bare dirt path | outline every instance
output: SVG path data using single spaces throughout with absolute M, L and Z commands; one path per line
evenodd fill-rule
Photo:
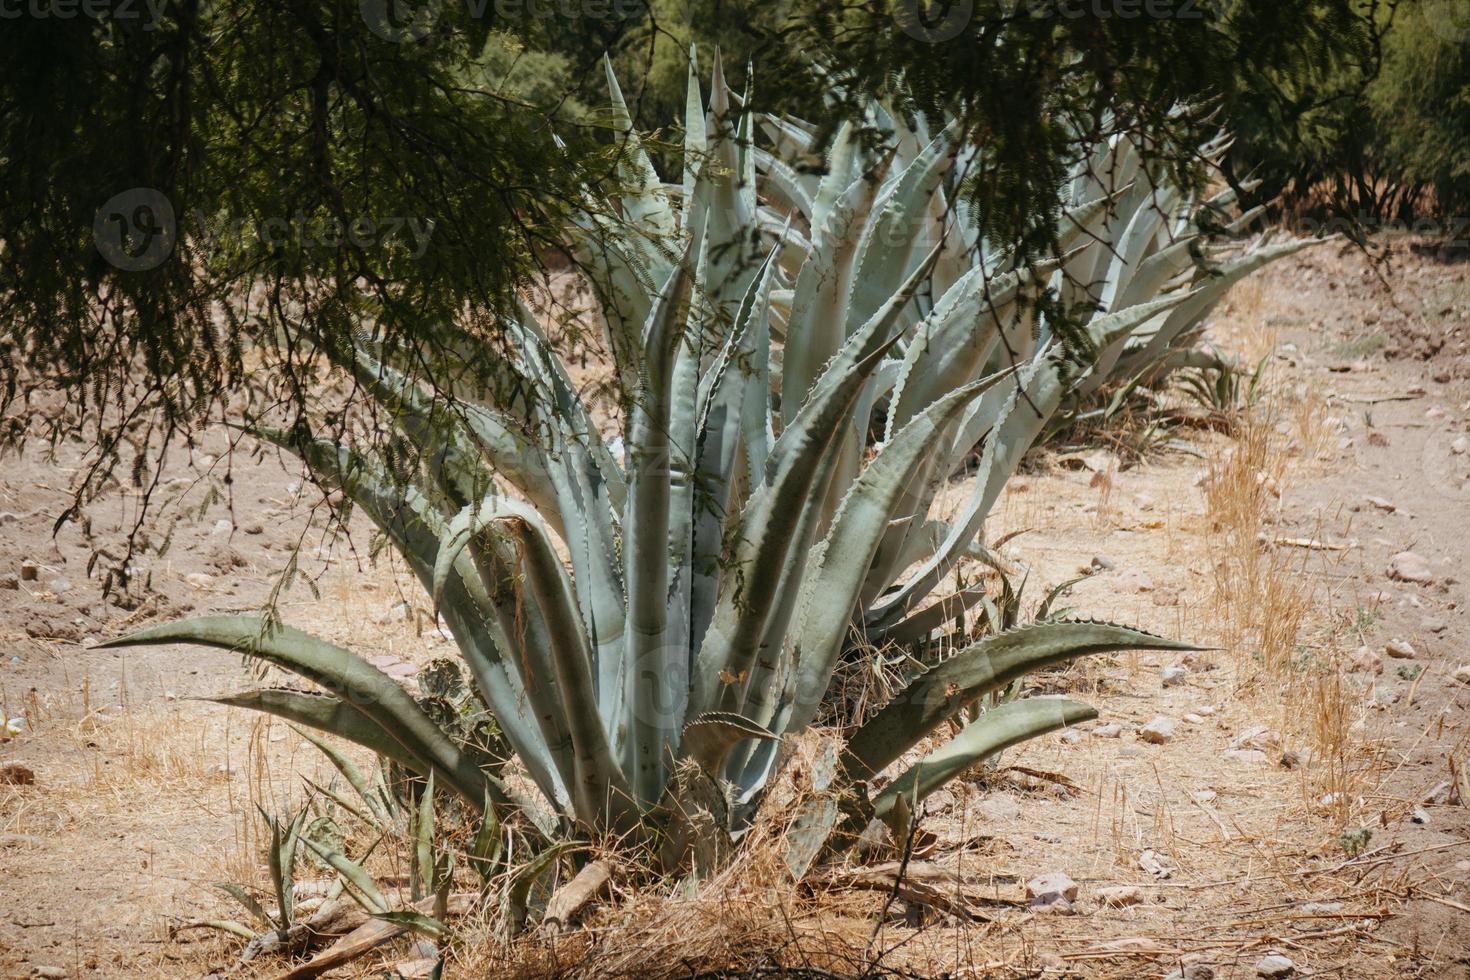
M 1063 869 L 1083 885 L 1076 916 L 1035 916 L 1021 908 L 985 930 L 945 922 L 903 939 L 909 968 L 966 965 L 973 975 L 1020 975 L 1049 968 L 1090 976 L 1159 976 L 1188 965 L 1248 978 L 1268 950 L 1291 957 L 1302 975 L 1470 977 L 1470 800 L 1441 789 L 1454 759 L 1470 794 L 1470 684 L 1454 675 L 1469 659 L 1470 453 L 1453 450 L 1470 432 L 1470 289 L 1463 269 L 1404 256 L 1387 291 L 1355 253 L 1319 249 L 1238 288 L 1218 317 L 1221 345 L 1245 350 L 1276 339 L 1275 482 L 1282 484 L 1264 520 L 1272 595 L 1243 611 L 1231 593 L 1230 540 L 1201 476 L 1239 451 L 1223 435 L 1192 435 L 1187 448 L 1105 476 L 1055 462 L 1017 480 L 989 533 L 1034 528 L 1014 543 L 1036 598 L 1098 556 L 1110 565 L 1078 586 L 1068 604 L 1078 613 L 1131 621 L 1226 648 L 1187 664 L 1182 685 L 1160 679 L 1172 662 L 1130 657 L 1099 660 L 1053 682 L 1097 705 L 1103 715 L 1088 731 L 1038 744 L 1006 761 L 1070 777 L 1074 794 L 1016 774 L 982 785 L 962 784 L 933 807 L 932 828 L 964 869 L 1015 890 L 1014 878 Z M 0 787 L 0 975 L 198 976 L 232 958 L 225 940 L 167 941 L 170 922 L 229 911 L 212 880 L 261 880 L 259 840 L 251 805 L 300 790 L 292 770 L 314 771 L 321 762 L 280 727 L 189 698 L 230 692 L 247 678 L 237 657 L 198 650 L 94 651 L 87 644 L 135 625 L 188 613 L 258 608 L 299 541 L 305 579 L 282 600 L 283 618 L 372 655 L 420 663 L 451 648 L 411 607 L 420 600 L 407 578 L 324 542 L 294 466 L 237 457 L 230 484 L 221 482 L 222 440 L 167 474 L 182 502 L 160 513 L 159 536 L 177 519 L 167 555 L 146 560 L 156 598 L 135 609 L 108 604 L 85 572 L 88 547 L 76 525 L 50 535 L 76 454 L 8 460 L 0 473 L 0 707 L 27 722 L 0 755 L 35 772 L 35 784 Z M 1303 665 L 1341 664 L 1341 685 L 1330 691 L 1258 668 L 1273 641 L 1259 627 L 1291 619 L 1284 656 Z M 112 548 L 133 510 L 122 492 L 92 509 L 92 532 Z M 1389 562 L 1405 550 L 1423 558 L 1422 583 L 1391 579 Z M 1100 887 L 1136 886 L 1144 903 L 1118 909 L 1096 900 Z M 1136 731 L 1160 715 L 1175 721 L 1177 735 L 1158 745 Z M 1319 735 L 1344 743 L 1340 764 L 1312 754 Z M 865 932 L 880 901 L 850 911 Z M 210 475 L 234 496 L 209 503 Z M 1385 655 L 1394 640 L 1412 647 L 1411 657 Z M 1263 752 L 1238 741 L 1255 726 Z M 1299 751 L 1300 769 L 1277 764 Z

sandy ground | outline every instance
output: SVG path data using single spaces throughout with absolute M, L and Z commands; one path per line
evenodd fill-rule
M 1470 658 L 1464 572 L 1470 552 L 1470 454 L 1451 451 L 1470 429 L 1470 288 L 1463 268 L 1396 253 L 1386 286 L 1357 253 L 1328 246 L 1282 264 L 1238 288 L 1217 314 L 1214 340 L 1252 361 L 1269 352 L 1270 378 L 1255 427 L 1234 434 L 1175 428 L 1137 463 L 1097 445 L 1046 453 L 1010 486 L 987 534 L 1027 530 L 1008 547 L 1018 572 L 1029 570 L 1029 602 L 1101 559 L 1065 602 L 1077 614 L 1131 622 L 1220 649 L 1180 659 L 1131 655 L 1096 659 L 1037 683 L 1097 705 L 1098 722 L 1006 755 L 1003 770 L 931 797 L 922 825 L 938 837 L 932 860 L 994 890 L 989 922 L 884 920 L 872 938 L 887 965 L 921 974 L 1159 976 L 1188 965 L 1196 976 L 1252 976 L 1268 951 L 1290 957 L 1300 975 L 1470 977 L 1470 810 L 1434 788 L 1470 768 L 1470 684 L 1453 676 Z M 277 806 L 302 792 L 294 774 L 322 771 L 320 758 L 281 725 L 194 699 L 247 687 L 248 674 L 236 656 L 185 648 L 112 652 L 89 649 L 95 639 L 191 611 L 250 611 L 266 600 L 294 548 L 301 546 L 300 581 L 280 599 L 283 619 L 388 662 L 422 663 L 453 650 L 425 618 L 417 587 L 386 560 L 369 563 L 365 528 L 349 543 L 330 541 L 295 468 L 274 456 L 234 459 L 230 484 L 222 483 L 223 440 L 216 435 L 168 473 L 175 502 L 154 514 L 157 538 L 173 533 L 166 555 L 145 560 L 154 598 L 132 609 L 108 603 L 86 571 L 88 545 L 74 524 L 51 536 L 77 454 L 9 460 L 0 472 L 0 706 L 26 719 L 23 733 L 0 746 L 0 761 L 32 769 L 34 785 L 0 786 L 0 974 L 24 978 L 45 967 L 74 976 L 198 976 L 231 962 L 237 942 L 198 934 L 172 941 L 171 924 L 235 913 L 211 881 L 265 881 L 254 801 Z M 871 934 L 882 896 L 831 895 L 801 909 L 804 920 Z M 1020 881 L 1062 871 L 1080 885 L 1072 916 L 1039 914 L 1025 908 Z M 136 502 L 122 491 L 91 508 L 91 532 L 106 547 L 131 523 Z M 1406 550 L 1424 558 L 1430 583 L 1391 580 L 1389 558 Z M 1099 900 L 1101 887 L 1135 885 L 1140 903 L 1114 909 Z M 1154 745 L 1136 732 L 1160 716 L 1173 722 L 1173 737 Z M 1392 640 L 1408 644 L 1412 657 L 1384 656 Z M 36 579 L 20 580 L 22 562 L 36 563 Z M 1166 688 L 1165 667 L 1186 669 Z

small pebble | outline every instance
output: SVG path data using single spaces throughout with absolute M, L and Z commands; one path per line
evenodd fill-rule
M 1385 652 L 1389 657 L 1397 659 L 1413 659 L 1418 655 L 1410 643 L 1396 637 L 1385 644 Z
M 1435 577 L 1427 560 L 1416 553 L 1405 551 L 1392 556 L 1387 567 L 1387 575 L 1391 580 L 1423 584 L 1433 584 Z
M 1142 741 L 1152 744 L 1163 744 L 1173 739 L 1175 732 L 1175 722 L 1166 716 L 1159 715 L 1138 730 L 1138 736 Z
M 1258 976 L 1269 978 L 1287 977 L 1293 974 L 1296 968 L 1294 962 L 1286 957 L 1275 953 L 1262 958 L 1256 965 L 1256 972 Z

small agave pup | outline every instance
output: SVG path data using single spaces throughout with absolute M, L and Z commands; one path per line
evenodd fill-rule
M 899 769 L 871 800 L 864 786 L 981 699 L 1031 672 L 1104 650 L 1188 648 L 1135 629 L 1099 622 L 1044 622 L 968 643 L 948 627 L 980 594 L 935 595 L 937 586 L 967 557 L 1001 488 L 1045 423 L 1094 366 L 1008 314 L 1023 289 L 1038 289 L 1035 271 L 954 268 L 955 255 L 926 240 L 938 176 L 950 155 L 941 136 L 900 166 L 891 156 L 867 171 L 834 166 L 810 196 L 810 238 L 757 199 L 755 118 L 735 111 L 717 62 L 708 111 L 691 70 L 684 183 L 665 188 L 639 144 L 610 71 L 614 113 L 627 138 L 617 221 L 594 209 L 570 242 L 596 292 L 624 412 L 622 461 L 607 446 L 537 320 L 526 309 L 499 325 L 515 348 L 510 359 L 469 330 L 457 337 L 464 358 L 495 363 L 517 398 L 445 400 L 453 370 L 363 335 L 323 352 L 375 400 L 417 457 L 374 452 L 302 430 L 250 429 L 301 457 L 321 483 L 339 488 L 378 525 L 431 594 L 515 763 L 445 729 L 400 685 L 347 649 L 253 617 L 213 616 L 150 628 L 109 644 L 201 643 L 242 651 L 314 681 L 322 693 L 264 689 L 231 699 L 367 747 L 479 808 L 523 812 L 548 834 L 617 836 L 654 845 L 666 870 L 716 861 L 749 822 L 782 758 L 783 739 L 812 725 L 850 636 L 874 643 L 940 640 L 959 651 L 916 677 L 891 702 L 851 732 L 828 795 L 801 813 L 794 872 L 850 841 L 872 816 L 894 822 L 947 779 L 1009 745 L 1095 716 L 1088 706 L 1056 698 L 1023 699 L 983 712 L 952 739 Z M 1094 351 L 1107 351 L 1142 324 L 1199 299 L 1195 288 L 1102 312 L 1085 324 Z M 930 513 L 951 471 L 978 443 L 981 459 L 969 498 L 951 522 Z M 1000 343 L 1025 354 L 1014 366 L 985 370 Z M 1081 240 L 1087 225 L 1070 225 L 1063 244 Z

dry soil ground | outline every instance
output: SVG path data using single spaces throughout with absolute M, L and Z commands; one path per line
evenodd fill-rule
M 1007 755 L 1000 770 L 932 797 L 922 826 L 938 838 L 928 860 L 956 871 L 991 896 L 980 922 L 881 916 L 883 895 L 835 889 L 785 908 L 791 940 L 775 958 L 790 963 L 844 942 L 918 974 L 1158 976 L 1190 966 L 1193 976 L 1252 976 L 1268 952 L 1289 957 L 1298 975 L 1470 977 L 1470 691 L 1470 625 L 1464 571 L 1470 552 L 1470 287 L 1463 268 L 1396 250 L 1381 279 L 1359 253 L 1327 245 L 1235 289 L 1211 333 L 1221 348 L 1270 365 L 1256 420 L 1231 433 L 1180 427 L 1160 438 L 1135 425 L 1127 442 L 1152 446 L 1136 466 L 1126 446 L 1045 453 L 1011 487 L 987 534 L 1030 529 L 1007 546 L 1018 573 L 1030 570 L 1029 601 L 1099 560 L 1066 601 L 1075 613 L 1137 623 L 1221 649 L 1185 658 L 1102 657 L 1042 682 L 1097 705 L 1098 722 Z M 153 596 L 132 610 L 107 603 L 86 571 L 89 545 L 76 524 L 51 534 L 79 455 L 72 448 L 5 461 L 0 491 L 0 706 L 25 722 L 0 755 L 35 772 L 33 785 L 0 785 L 0 975 L 197 976 L 231 963 L 237 942 L 200 934 L 169 938 L 177 921 L 234 913 L 211 881 L 265 881 L 254 801 L 277 807 L 302 791 L 295 774 L 325 768 L 313 750 L 280 725 L 191 698 L 231 692 L 249 680 L 238 656 L 193 649 L 91 650 L 94 640 L 183 612 L 258 609 L 298 546 L 302 580 L 279 601 L 283 619 L 383 660 L 417 665 L 453 649 L 428 620 L 413 580 L 391 565 L 326 536 L 297 468 L 274 457 L 228 459 L 218 432 L 167 473 L 175 503 L 155 513 L 155 542 L 173 531 L 169 549 L 142 562 Z M 677 948 L 641 952 L 614 929 L 560 959 L 565 972 L 679 974 Z M 1080 885 L 1069 916 L 1027 909 L 1022 882 L 1061 871 Z M 114 548 L 137 503 L 122 489 L 90 509 L 93 544 Z M 1409 550 L 1424 560 L 1419 583 L 1389 577 L 1391 557 Z M 381 975 L 403 950 L 362 964 L 362 975 Z M 1161 717 L 1173 733 L 1156 742 L 1139 732 Z M 1121 908 L 1102 901 L 1109 886 L 1132 886 Z M 620 912 L 610 908 L 596 921 L 615 928 Z

